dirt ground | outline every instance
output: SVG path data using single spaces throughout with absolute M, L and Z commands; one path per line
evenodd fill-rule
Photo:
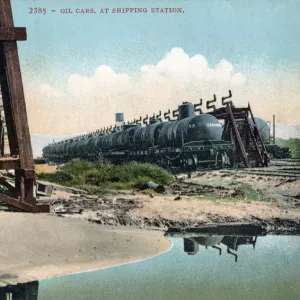
M 287 234 L 300 234 L 300 161 L 272 161 L 271 167 L 260 169 L 218 170 L 210 171 L 200 171 L 189 174 L 178 174 L 176 179 L 166 187 L 164 193 L 157 193 L 152 190 L 139 190 L 121 191 L 103 196 L 89 195 L 76 190 L 55 187 L 51 197 L 40 197 L 38 201 L 52 204 L 50 214 L 35 214 L 9 212 L 5 205 L 0 212 L 0 221 L 2 240 L 0 259 L 0 286 L 14 283 L 34 280 L 109 266 L 150 257 L 167 250 L 171 244 L 163 235 L 162 229 L 174 233 L 179 227 L 184 229 L 205 226 L 239 224 L 264 228 L 264 233 Z M 142 230 L 151 228 L 161 229 L 160 231 Z
M 173 227 L 196 227 L 205 224 L 232 223 L 259 223 L 270 226 L 277 232 L 289 230 L 293 232 L 300 232 L 300 162 L 296 161 L 277 160 L 272 162 L 271 166 L 267 168 L 253 169 L 222 170 L 195 172 L 189 175 L 179 174 L 176 181 L 167 186 L 163 194 L 156 193 L 150 190 L 138 191 L 119 191 L 115 196 L 98 196 L 67 193 L 60 191 L 55 191 L 51 199 L 52 214 L 65 217 L 83 219 L 100 224 L 111 225 L 130 225 L 146 227 L 158 227 L 162 229 Z
M 0 216 L 0 224 L 1 228 L 0 237 L 2 243 L 0 257 L 0 286 L 43 279 L 66 274 L 96 269 L 143 259 L 156 255 L 169 249 L 172 244 L 164 238 L 162 232 L 138 230 L 126 227 L 118 228 L 111 226 L 101 226 L 78 220 L 61 218 L 44 214 L 15 213 L 1 211 Z

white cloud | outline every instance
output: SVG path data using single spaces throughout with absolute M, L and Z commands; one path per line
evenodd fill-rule
M 70 77 L 64 90 L 60 92 L 46 83 L 32 90 L 27 89 L 27 103 L 30 127 L 32 133 L 49 134 L 57 135 L 78 132 L 84 132 L 113 124 L 115 112 L 124 111 L 125 119 L 130 121 L 141 115 L 156 113 L 160 110 L 175 109 L 179 103 L 185 101 L 198 102 L 199 98 L 206 100 L 211 99 L 213 94 L 219 96 L 219 106 L 221 96 L 228 94 L 228 89 L 232 89 L 234 99 L 239 106 L 253 101 L 265 112 L 274 102 L 278 88 L 272 85 L 266 89 L 266 85 L 261 83 L 251 87 L 246 80 L 246 76 L 240 73 L 234 73 L 234 66 L 228 61 L 223 59 L 214 68 L 210 68 L 205 57 L 199 54 L 191 57 L 180 48 L 173 48 L 155 65 L 144 65 L 140 67 L 140 72 L 137 77 L 132 77 L 127 74 L 117 73 L 109 66 L 105 65 L 99 66 L 90 78 L 76 73 Z M 281 93 L 288 98 L 289 90 L 283 87 Z M 255 93 L 257 98 L 252 98 Z M 257 103 L 258 99 L 263 103 Z M 262 112 L 261 116 L 266 117 Z

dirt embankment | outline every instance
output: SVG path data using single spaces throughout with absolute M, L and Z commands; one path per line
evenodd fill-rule
M 51 200 L 54 215 L 83 219 L 100 224 L 119 225 L 152 226 L 161 228 L 180 227 L 196 227 L 204 224 L 233 223 L 254 223 L 269 227 L 271 231 L 282 232 L 288 231 L 293 232 L 300 232 L 300 167 L 297 163 L 283 162 L 278 161 L 268 168 L 262 169 L 226 170 L 198 172 L 189 177 L 183 176 L 168 186 L 164 194 L 158 194 L 149 190 L 143 191 L 120 191 L 117 195 L 103 197 L 69 194 L 57 191 Z

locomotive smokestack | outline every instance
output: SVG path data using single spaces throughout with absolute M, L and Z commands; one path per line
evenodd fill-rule
M 118 130 L 122 130 L 122 128 L 124 121 L 124 114 L 122 113 L 116 113 L 115 115 L 115 119 L 116 125 L 118 129 Z

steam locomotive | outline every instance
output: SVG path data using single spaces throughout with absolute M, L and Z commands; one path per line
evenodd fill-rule
M 110 133 L 94 133 L 56 143 L 50 144 L 43 149 L 43 157 L 48 161 L 58 163 L 62 163 L 75 158 L 78 158 L 90 161 L 108 161 L 114 164 L 120 164 L 126 162 L 146 162 L 156 164 L 166 169 L 194 170 L 200 168 L 220 168 L 231 167 L 235 164 L 241 162 L 235 154 L 236 148 L 234 144 L 230 141 L 222 139 L 223 126 L 217 118 L 210 113 L 196 115 L 197 105 L 185 102 L 178 107 L 178 120 L 171 120 L 165 113 L 165 119 L 163 122 L 160 116 L 152 117 L 146 126 L 141 126 L 141 124 L 124 124 L 115 128 L 114 132 Z M 270 144 L 270 129 L 267 123 L 259 118 L 254 118 L 257 129 L 264 144 Z M 118 121 L 123 122 L 123 114 L 116 114 Z

